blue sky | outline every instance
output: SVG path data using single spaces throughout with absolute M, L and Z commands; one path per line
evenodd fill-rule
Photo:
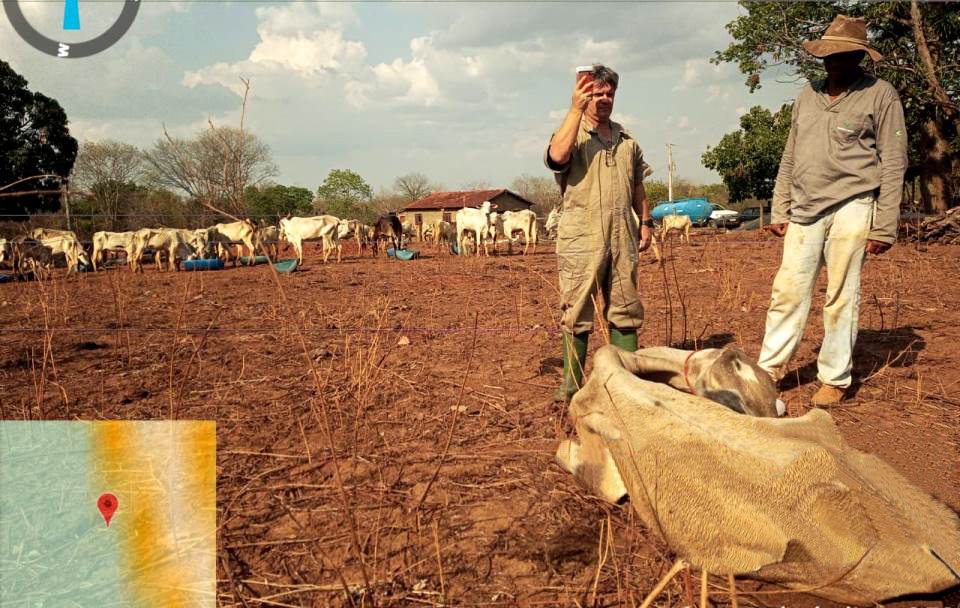
M 415 171 L 452 190 L 477 182 L 506 187 L 520 174 L 546 175 L 541 158 L 549 135 L 559 125 L 570 100 L 574 66 L 601 60 L 622 75 L 613 115 L 638 139 L 657 178 L 666 179 L 666 142 L 673 143 L 677 175 L 705 183 L 720 179 L 700 164 L 701 153 L 738 125 L 738 116 L 755 104 L 774 109 L 796 96 L 799 84 L 775 72 L 767 75 L 759 92 L 750 95 L 734 65 L 712 66 L 707 60 L 730 41 L 724 26 L 742 10 L 733 2 L 554 3 L 546 2 L 323 3 L 319 2 L 144 2 L 134 26 L 118 44 L 95 57 L 65 61 L 40 54 L 18 38 L 4 17 L 0 17 L 0 57 L 26 78 L 32 88 L 57 99 L 66 111 L 78 140 L 116 139 L 147 148 L 162 135 L 163 126 L 175 135 L 193 136 L 208 123 L 237 125 L 242 91 L 239 76 L 252 80 L 245 125 L 269 145 L 281 172 L 276 181 L 315 189 L 331 169 L 354 169 L 376 188 L 391 187 L 394 177 Z M 62 41 L 87 39 L 105 30 L 119 13 L 120 3 L 80 1 L 81 32 L 61 31 L 63 2 L 20 2 L 35 28 Z

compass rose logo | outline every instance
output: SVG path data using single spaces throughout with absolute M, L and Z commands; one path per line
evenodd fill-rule
M 26 19 L 19 4 L 19 0 L 2 0 L 5 12 L 15 30 L 25 41 L 38 50 L 52 56 L 60 58 L 79 58 L 92 56 L 110 47 L 124 35 L 133 23 L 140 7 L 140 0 L 124 0 L 122 11 L 116 21 L 103 33 L 89 40 L 69 43 L 54 40 L 37 31 Z M 79 0 L 65 0 L 63 23 L 63 31 L 77 31 L 81 30 L 79 4 Z

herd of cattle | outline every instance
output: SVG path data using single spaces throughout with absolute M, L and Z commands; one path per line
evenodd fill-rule
M 342 260 L 342 241 L 355 239 L 360 253 L 369 249 L 375 257 L 384 241 L 398 249 L 414 238 L 435 245 L 438 251 L 467 252 L 473 246 L 477 253 L 488 253 L 489 244 L 496 246 L 498 238 L 505 237 L 512 246 L 513 238 L 524 237 L 524 255 L 532 243 L 535 250 L 538 239 L 537 217 L 534 212 L 526 210 L 497 213 L 488 201 L 478 209 L 467 208 L 457 211 L 455 222 L 439 221 L 428 225 L 403 223 L 395 213 L 382 216 L 371 226 L 360 222 L 328 215 L 282 218 L 277 226 L 259 225 L 247 219 L 197 229 L 151 228 L 122 232 L 95 232 L 87 248 L 72 231 L 37 227 L 24 235 L 10 239 L 0 239 L 0 265 L 9 264 L 18 273 L 32 272 L 38 278 L 47 278 L 57 256 L 63 256 L 69 271 L 78 271 L 82 265 L 98 271 L 108 259 L 123 254 L 132 271 L 143 272 L 143 256 L 152 254 L 158 269 L 180 270 L 182 260 L 216 257 L 235 265 L 242 254 L 253 256 L 263 252 L 276 260 L 281 241 L 287 242 L 294 248 L 299 264 L 303 265 L 304 241 L 319 240 L 322 244 L 322 259 L 325 264 L 335 249 L 338 263 Z M 547 222 L 548 231 L 556 226 L 559 213 L 553 211 Z

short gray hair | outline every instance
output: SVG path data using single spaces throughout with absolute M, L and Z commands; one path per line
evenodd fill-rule
M 594 82 L 600 82 L 608 84 L 614 89 L 618 88 L 619 79 L 619 75 L 614 71 L 608 67 L 602 64 L 593 64 L 593 74 Z

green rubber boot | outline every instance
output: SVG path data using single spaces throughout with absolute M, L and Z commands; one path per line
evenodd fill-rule
M 589 333 L 571 334 L 564 332 L 563 337 L 563 379 L 561 385 L 554 394 L 554 401 L 569 402 L 573 396 L 583 384 L 583 368 L 587 354 Z
M 627 352 L 636 352 L 638 345 L 636 330 L 632 329 L 621 330 L 612 326 L 610 328 L 610 340 L 612 344 Z

